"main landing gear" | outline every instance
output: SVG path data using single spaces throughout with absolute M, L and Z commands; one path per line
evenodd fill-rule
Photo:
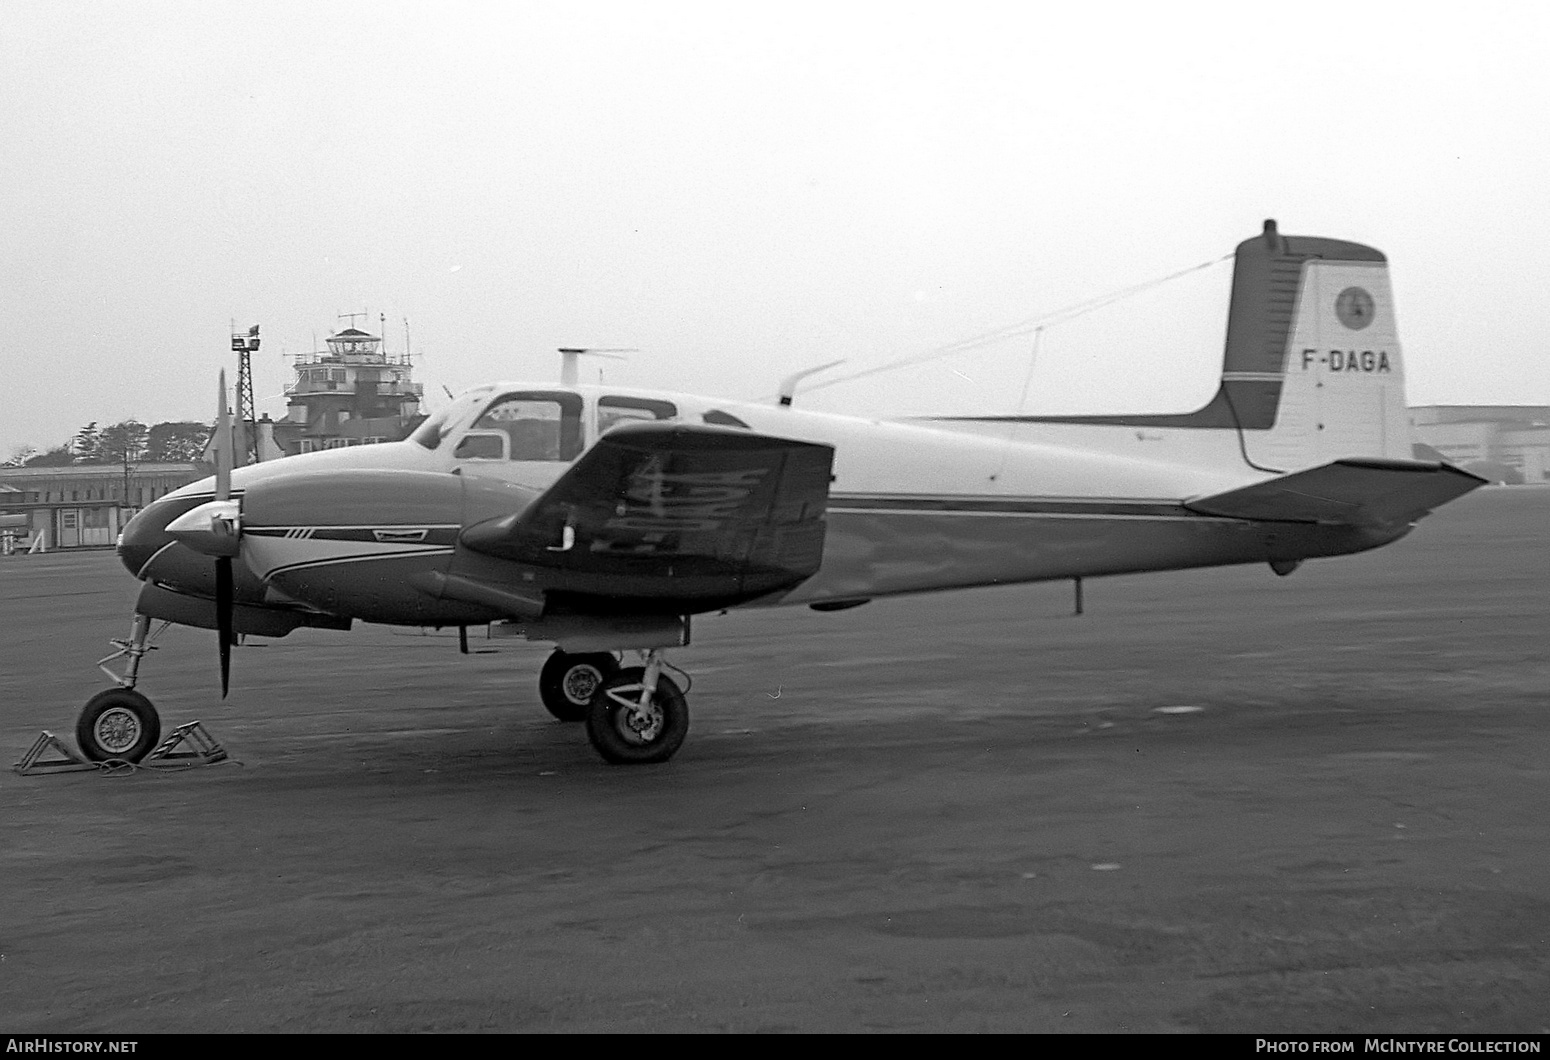
M 83 756 L 94 762 L 116 760 L 137 763 L 159 744 L 161 729 L 158 712 L 147 698 L 134 690 L 141 659 L 155 647 L 151 642 L 171 623 L 164 622 L 152 634 L 149 617 L 137 614 L 133 617 L 130 638 L 112 641 L 119 650 L 99 661 L 98 666 L 119 686 L 96 694 L 87 702 L 78 719 L 76 729 L 77 742 Z M 108 669 L 105 663 L 126 656 L 128 660 L 122 677 Z
M 685 691 L 662 671 L 668 667 L 659 648 L 643 653 L 645 666 L 622 668 L 611 654 L 573 654 L 555 650 L 540 675 L 540 694 L 546 708 L 561 721 L 585 721 L 588 738 L 604 760 L 616 764 L 647 764 L 668 761 L 678 749 L 688 732 L 689 718 Z
M 544 706 L 554 717 L 563 722 L 584 722 L 593 698 L 604 683 L 620 671 L 620 662 L 611 653 L 569 653 L 556 649 L 543 666 L 539 678 L 539 693 Z

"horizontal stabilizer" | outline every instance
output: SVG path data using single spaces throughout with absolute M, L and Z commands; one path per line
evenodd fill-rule
M 815 573 L 821 561 L 833 450 L 830 446 L 765 436 L 741 429 L 669 423 L 620 425 L 606 434 L 533 503 L 519 512 L 468 527 L 459 538 L 466 547 L 484 554 L 554 570 L 548 584 L 555 590 L 597 597 L 651 599 L 665 609 L 694 610 L 688 604 L 713 600 L 729 602 L 791 587 Z
M 1381 525 L 1407 523 L 1485 484 L 1486 480 L 1447 464 L 1400 460 L 1346 459 L 1231 491 L 1185 502 L 1185 507 L 1202 514 L 1254 520 L 1302 522 L 1343 525 Z

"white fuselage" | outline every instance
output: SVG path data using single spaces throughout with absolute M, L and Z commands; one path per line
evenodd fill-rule
M 607 387 L 501 383 L 468 392 L 429 420 L 409 440 L 307 454 L 234 470 L 231 486 L 237 494 L 283 478 L 357 470 L 458 473 L 467 481 L 503 482 L 538 492 L 551 485 L 623 407 L 640 417 L 741 425 L 761 434 L 825 444 L 835 448 L 822 566 L 800 586 L 760 603 L 821 603 L 971 586 L 1329 555 L 1367 548 L 1378 542 L 1294 526 L 1268 534 L 1263 524 L 1201 515 L 1182 506 L 1188 498 L 1213 494 L 1271 477 L 1249 468 L 1224 444 L 1216 459 L 1189 464 L 1125 454 L 1123 446 L 1098 452 L 914 422 L 882 421 L 672 393 Z M 382 532 L 353 549 L 298 525 L 295 532 L 244 544 L 252 578 L 239 578 L 239 594 L 254 602 L 285 603 L 268 573 L 300 564 L 347 564 L 364 582 L 377 555 L 400 562 L 418 550 L 401 539 L 426 523 L 373 510 L 370 517 L 332 515 L 333 525 L 373 526 Z M 573 450 L 565 460 L 551 453 L 519 452 L 521 432 L 490 413 L 499 407 L 530 409 L 557 399 L 570 410 Z M 208 576 L 205 559 L 157 544 L 156 564 L 140 564 L 137 576 L 198 595 Z M 210 479 L 177 490 L 156 505 L 171 514 L 210 494 Z M 347 579 L 343 578 L 329 609 L 351 614 Z M 451 552 L 424 544 L 427 560 Z M 376 621 L 395 621 L 390 610 L 374 612 Z M 376 583 L 399 576 L 381 566 Z

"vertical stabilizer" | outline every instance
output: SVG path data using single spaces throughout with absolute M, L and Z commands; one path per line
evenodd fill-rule
M 1263 235 L 1240 246 L 1223 377 L 1223 395 L 1234 398 L 1246 459 L 1266 469 L 1295 470 L 1350 456 L 1409 459 L 1412 455 L 1404 391 L 1402 359 L 1386 258 L 1376 250 L 1359 244 L 1309 237 L 1281 237 L 1269 221 Z

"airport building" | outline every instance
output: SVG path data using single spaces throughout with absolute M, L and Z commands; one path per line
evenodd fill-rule
M 8 545 L 0 540 L 0 548 L 46 550 L 113 546 L 122 527 L 137 510 L 169 492 L 211 473 L 204 464 L 174 463 L 106 464 L 81 464 L 57 467 L 0 467 L 0 518 L 0 536 L 11 538 Z
M 382 338 L 351 327 L 326 339 L 327 351 L 297 355 L 294 366 L 295 378 L 286 388 L 289 410 L 284 420 L 259 422 L 260 458 L 266 458 L 264 440 L 272 439 L 275 454 L 284 455 L 403 439 L 419 422 L 423 385 L 413 381 L 410 354 L 390 355 L 383 348 Z
M 1550 481 L 1550 406 L 1527 405 L 1505 406 L 1440 405 L 1413 407 L 1409 410 L 1414 442 L 1439 454 L 1443 459 L 1488 478 L 1513 484 L 1541 484 Z

